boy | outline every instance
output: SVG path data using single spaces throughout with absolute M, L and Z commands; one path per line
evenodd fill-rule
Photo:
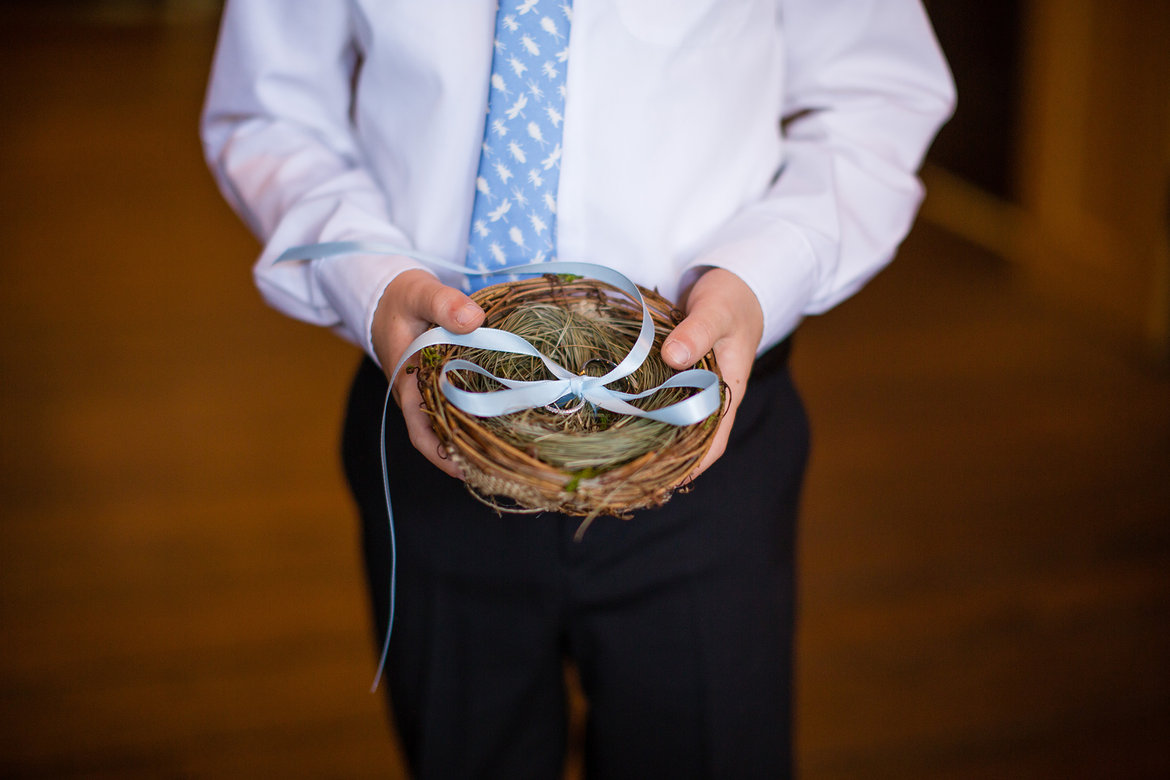
M 398 380 L 387 445 L 398 535 L 398 610 L 387 669 L 389 696 L 410 767 L 420 777 L 556 777 L 561 772 L 565 740 L 564 657 L 576 662 L 590 707 L 586 761 L 596 777 L 777 777 L 789 775 L 795 517 L 808 444 L 804 413 L 787 371 L 788 336 L 804 315 L 824 311 L 853 292 L 888 261 L 910 225 L 922 193 L 914 171 L 954 101 L 949 73 L 918 0 L 507 0 L 495 3 L 235 0 L 226 7 L 202 128 L 208 159 L 224 193 L 266 245 L 254 271 L 266 300 L 292 316 L 334 328 L 367 352 L 351 393 L 344 447 L 347 473 L 363 518 L 367 567 L 379 632 L 385 630 L 389 556 L 378 449 L 378 423 L 388 372 L 411 340 L 433 323 L 465 333 L 480 325 L 484 313 L 462 292 L 466 280 L 399 256 L 363 255 L 272 265 L 289 246 L 340 240 L 378 241 L 458 260 L 468 256 L 476 190 L 504 197 L 512 177 L 477 176 L 484 147 L 503 127 L 484 119 L 490 94 L 516 111 L 547 115 L 564 135 L 525 176 L 556 170 L 554 255 L 608 265 L 679 303 L 687 316 L 662 346 L 664 360 L 680 369 L 714 348 L 732 403 L 690 492 L 628 521 L 600 517 L 577 544 L 575 517 L 494 515 L 466 495 L 423 414 L 414 382 Z M 540 58 L 540 68 L 512 61 L 497 32 L 530 23 L 522 48 Z

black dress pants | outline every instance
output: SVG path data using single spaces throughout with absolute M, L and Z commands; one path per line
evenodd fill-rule
M 758 361 L 725 455 L 697 480 L 693 490 L 630 519 L 596 518 L 580 542 L 573 540 L 581 519 L 556 515 L 495 514 L 471 497 L 461 483 L 441 473 L 411 447 L 398 410 L 391 408 L 387 447 L 398 551 L 396 613 L 385 684 L 410 769 L 418 778 L 559 778 L 567 739 L 563 660 L 574 660 L 589 704 L 585 765 L 590 778 L 774 778 L 790 776 L 795 520 L 808 447 L 807 419 L 786 367 L 786 353 L 775 352 Z M 387 620 L 390 551 L 379 454 L 379 421 L 387 384 L 380 370 L 367 359 L 359 369 L 350 397 L 343 447 L 346 472 L 361 513 L 366 564 L 379 648 Z

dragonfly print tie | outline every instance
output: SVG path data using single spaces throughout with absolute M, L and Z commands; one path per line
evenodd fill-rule
M 477 175 L 467 259 L 468 267 L 481 270 L 556 259 L 556 221 L 569 34 L 572 15 L 571 2 L 559 0 L 501 0 L 498 6 L 485 131 Z M 476 288 L 508 279 L 507 274 L 472 278 L 471 285 Z

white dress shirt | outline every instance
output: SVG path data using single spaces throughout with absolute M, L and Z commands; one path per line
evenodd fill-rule
M 574 0 L 572 12 L 558 205 L 557 258 L 606 264 L 675 300 L 700 268 L 717 265 L 736 273 L 754 290 L 765 316 L 761 352 L 787 335 L 804 315 L 824 311 L 850 295 L 887 263 L 910 226 L 923 192 L 915 174 L 926 148 L 954 105 L 951 77 L 918 0 Z M 325 241 L 373 239 L 464 262 L 483 133 L 496 3 L 476 0 L 228 0 L 201 125 L 206 155 L 222 191 L 265 245 L 254 269 L 257 285 L 270 304 L 293 317 L 334 328 L 372 355 L 369 326 L 383 289 L 398 273 L 421 264 L 400 256 L 361 255 L 272 265 L 286 247 Z M 567 14 L 559 0 L 538 0 L 533 13 Z M 444 282 L 463 287 L 462 276 L 439 272 Z

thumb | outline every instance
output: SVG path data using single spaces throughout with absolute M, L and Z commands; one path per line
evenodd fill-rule
M 456 289 L 445 285 L 433 277 L 423 282 L 424 287 L 415 298 L 418 306 L 415 313 L 422 319 L 427 320 L 455 333 L 468 333 L 480 326 L 484 319 L 484 311 L 468 296 Z
M 716 341 L 723 335 L 712 312 L 705 307 L 695 305 L 685 319 L 665 338 L 661 352 L 663 359 L 668 365 L 677 370 L 690 368 L 704 355 L 712 349 Z

